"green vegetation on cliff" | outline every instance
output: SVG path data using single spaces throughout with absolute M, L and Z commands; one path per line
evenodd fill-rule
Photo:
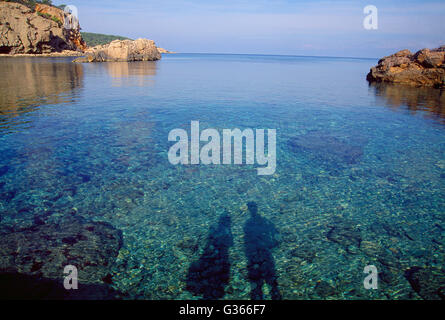
M 53 20 L 55 22 L 59 25 L 60 28 L 63 24 L 63 22 L 58 18 L 47 13 L 45 13 L 37 12 L 38 15 L 47 19 Z
M 33 10 L 35 10 L 37 4 L 42 4 L 58 8 L 62 10 L 66 5 L 55 6 L 52 4 L 52 0 L 0 0 L 0 1 L 18 3 L 23 5 Z M 63 21 L 62 21 L 58 18 L 47 13 L 45 13 L 37 12 L 38 15 L 47 19 L 49 19 L 55 21 L 59 26 L 60 28 L 63 24 Z
M 81 32 L 82 37 L 85 41 L 89 47 L 94 47 L 92 46 L 107 44 L 114 40 L 123 40 L 130 39 L 125 37 L 113 35 L 109 35 L 94 33 L 85 32 Z
M 36 4 L 41 3 L 39 4 L 44 4 L 53 6 L 52 1 L 53 0 L 0 0 L 0 1 L 11 2 L 15 2 L 26 6 L 34 10 L 36 5 Z

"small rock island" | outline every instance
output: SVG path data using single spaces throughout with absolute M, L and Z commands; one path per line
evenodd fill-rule
M 377 66 L 371 68 L 367 76 L 368 82 L 386 82 L 404 84 L 415 86 L 440 87 L 445 87 L 445 45 L 435 49 L 423 49 L 413 54 L 408 50 L 403 50 L 389 56 L 380 59 Z
M 153 40 L 141 39 L 134 40 L 115 40 L 108 44 L 96 46 L 86 50 L 85 57 L 81 57 L 74 60 L 74 62 L 103 62 L 126 61 L 153 61 L 161 59 L 161 54 Z

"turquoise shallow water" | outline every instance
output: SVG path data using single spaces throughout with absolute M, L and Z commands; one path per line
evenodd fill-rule
M 443 267 L 445 263 L 445 101 L 440 89 L 422 89 L 388 85 L 369 85 L 365 79 L 369 68 L 378 61 L 371 59 L 327 58 L 275 56 L 174 54 L 155 62 L 72 64 L 70 58 L 0 58 L 0 222 L 3 229 L 11 233 L 53 223 L 66 216 L 82 217 L 90 221 L 104 222 L 123 232 L 118 254 L 105 267 L 108 275 L 105 282 L 125 298 L 166 299 L 247 299 L 251 298 L 318 299 L 417 299 L 443 294 Z M 202 129 L 269 128 L 277 130 L 277 169 L 273 176 L 258 176 L 254 165 L 201 165 L 173 166 L 168 161 L 168 132 L 176 127 L 189 130 L 191 120 L 199 120 Z M 379 269 L 379 290 L 365 290 L 363 268 L 371 263 Z M 413 287 L 411 272 L 424 269 L 421 281 L 436 285 L 433 293 Z M 42 277 L 41 264 L 63 269 L 60 262 L 34 261 L 30 274 Z M 48 245 L 42 238 L 42 248 Z

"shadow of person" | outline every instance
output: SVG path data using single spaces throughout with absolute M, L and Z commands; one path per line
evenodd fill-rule
M 272 300 L 278 300 L 282 298 L 278 288 L 277 278 L 275 272 L 275 265 L 273 257 L 270 250 L 279 244 L 275 239 L 275 235 L 277 231 L 274 225 L 265 218 L 259 215 L 257 205 L 254 201 L 247 204 L 251 216 L 246 223 L 244 227 L 245 239 L 245 253 L 248 260 L 248 277 L 251 284 L 251 300 L 260 300 L 264 299 L 264 295 L 262 287 L 264 283 L 270 286 L 270 292 Z
M 201 257 L 196 261 L 192 263 L 187 274 L 186 289 L 196 295 L 202 295 L 203 299 L 210 299 L 212 300 L 222 298 L 225 294 L 225 286 L 229 283 L 230 273 L 229 249 L 233 244 L 233 238 L 231 230 L 231 219 L 229 215 L 225 214 L 220 217 L 217 225 L 209 230 L 209 234 L 208 241 Z

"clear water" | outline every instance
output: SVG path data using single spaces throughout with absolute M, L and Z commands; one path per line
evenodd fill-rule
M 387 85 L 369 86 L 365 79 L 368 69 L 378 61 L 371 59 L 330 58 L 274 56 L 174 54 L 155 62 L 73 64 L 70 58 L 1 58 L 0 63 L 0 222 L 3 226 L 24 227 L 32 225 L 35 217 L 48 221 L 55 217 L 74 214 L 96 221 L 106 221 L 123 232 L 123 245 L 111 269 L 113 287 L 127 298 L 165 299 L 233 298 L 336 299 L 419 299 L 403 273 L 412 266 L 444 268 L 445 262 L 445 97 L 439 89 L 421 89 Z M 169 131 L 175 128 L 190 129 L 190 120 L 199 120 L 202 128 L 269 128 L 277 130 L 277 170 L 273 176 L 258 176 L 254 165 L 172 166 L 167 159 Z M 363 289 L 363 267 L 373 263 L 383 276 L 378 290 Z

